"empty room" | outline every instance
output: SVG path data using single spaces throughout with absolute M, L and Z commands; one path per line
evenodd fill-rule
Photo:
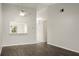
M 0 56 L 79 56 L 79 45 L 78 47 L 79 43 L 79 3 L 0 3 Z

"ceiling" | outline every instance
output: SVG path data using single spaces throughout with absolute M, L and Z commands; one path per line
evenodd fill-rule
M 48 6 L 52 4 L 55 4 L 53 3 L 13 3 L 14 5 L 25 7 L 36 8 L 40 7 L 44 7 Z M 12 3 L 11 3 L 11 4 L 12 4 Z

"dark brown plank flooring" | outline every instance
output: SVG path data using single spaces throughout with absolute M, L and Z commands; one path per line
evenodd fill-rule
M 70 51 L 60 48 L 50 45 L 49 45 L 45 43 L 38 43 L 40 44 L 35 44 L 25 45 L 13 46 L 3 47 L 2 49 L 1 56 L 79 56 L 79 53 L 77 53 Z

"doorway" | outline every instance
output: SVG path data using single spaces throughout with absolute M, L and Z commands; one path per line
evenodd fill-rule
M 37 29 L 37 43 L 43 42 L 47 42 L 47 24 L 46 20 L 45 20 L 42 18 L 37 18 L 37 27 L 36 25 Z

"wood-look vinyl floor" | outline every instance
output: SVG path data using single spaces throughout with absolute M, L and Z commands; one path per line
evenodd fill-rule
M 79 53 L 77 53 L 70 51 L 57 47 L 50 45 L 49 45 L 45 43 L 38 43 L 40 44 L 36 44 L 24 45 L 13 46 L 3 47 L 2 49 L 1 56 L 79 56 Z

